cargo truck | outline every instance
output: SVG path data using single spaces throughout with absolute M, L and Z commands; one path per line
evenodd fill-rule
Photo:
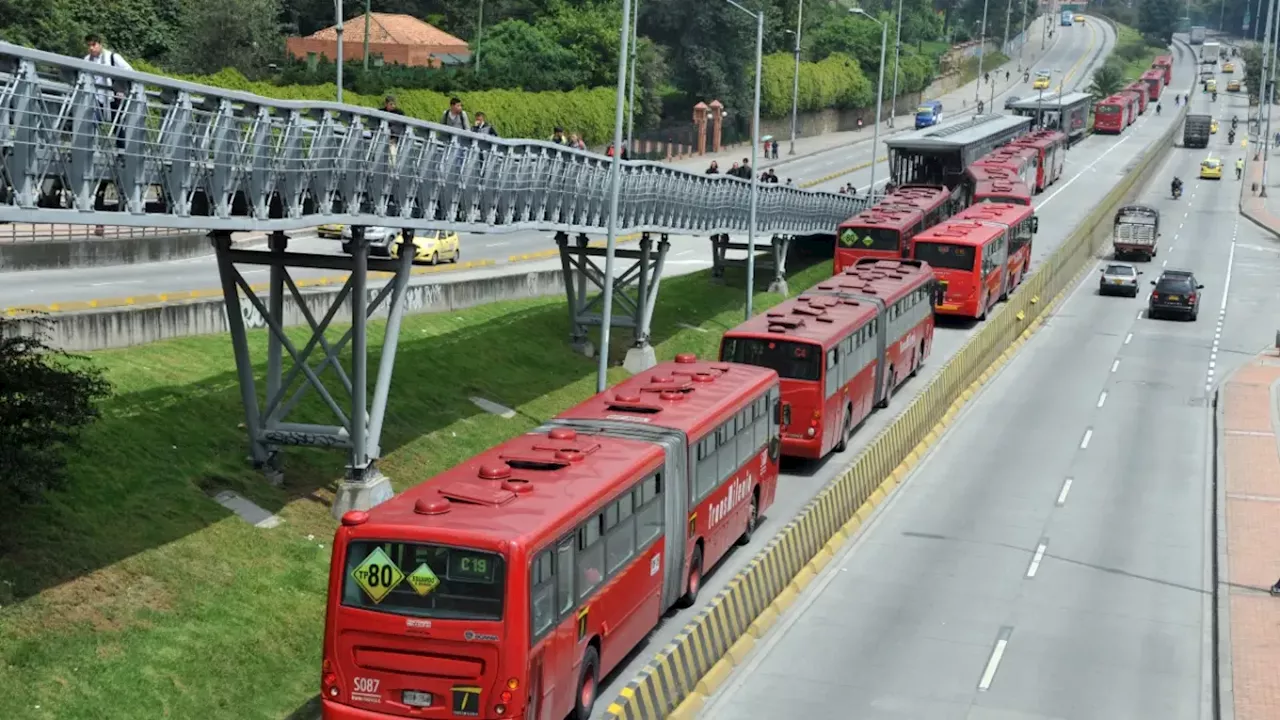
M 1189 148 L 1204 148 L 1208 146 L 1212 121 L 1211 115 L 1206 114 L 1188 114 L 1184 122 L 1183 146 Z
M 1131 258 L 1149 261 L 1157 254 L 1157 240 L 1159 236 L 1159 211 L 1150 206 L 1134 204 L 1119 208 L 1114 218 L 1113 235 L 1113 244 L 1114 256 L 1116 260 Z
M 1201 55 L 1201 64 L 1212 64 L 1216 65 L 1219 61 L 1220 53 L 1220 44 L 1217 42 L 1206 42 L 1202 44 Z
M 1199 44 L 1203 44 L 1205 40 L 1205 27 L 1201 26 L 1192 26 L 1190 29 L 1190 44 L 1194 45 Z

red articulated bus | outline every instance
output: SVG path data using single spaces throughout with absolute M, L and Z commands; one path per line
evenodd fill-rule
M 690 355 L 654 367 L 564 413 L 538 429 L 497 446 L 368 511 L 347 512 L 334 539 L 322 665 L 322 716 L 327 720 L 347 719 L 484 717 L 492 719 L 589 718 L 600 681 L 644 639 L 671 605 L 694 603 L 704 575 L 735 542 L 748 538 L 776 493 L 781 403 L 777 372 L 756 366 L 700 362 Z
M 898 259 L 909 257 L 911 238 L 925 228 L 923 212 L 913 206 L 901 204 L 881 204 L 865 210 L 842 223 L 838 228 L 834 257 L 834 274 L 839 275 L 845 268 L 853 266 L 859 258 Z
M 1057 130 L 1042 129 L 1023 136 L 1011 142 L 1010 144 L 1034 149 L 1038 154 L 1038 173 L 1033 188 L 1037 193 L 1043 192 L 1047 187 L 1060 179 L 1063 173 L 1068 139 L 1067 135 Z
M 1005 293 L 1012 293 L 1021 283 L 1030 270 L 1033 236 L 1038 230 L 1038 219 L 1033 208 L 1029 204 L 1009 203 L 996 203 L 992 202 L 974 206 L 956 215 L 954 220 L 969 220 L 1002 227 L 1008 229 L 1008 244 L 1006 270 L 1009 281 Z
M 942 186 L 920 185 L 903 185 L 893 189 L 883 199 L 881 204 L 906 204 L 917 208 L 923 213 L 926 227 L 930 227 L 946 220 L 963 207 L 959 194 Z
M 1164 86 L 1169 86 L 1172 82 L 1173 56 L 1169 55 L 1155 57 L 1152 66 L 1153 69 L 1161 69 L 1164 73 Z
M 1030 206 L 1032 202 L 1032 192 L 1027 185 L 1015 178 L 1007 180 L 1000 179 L 979 181 L 975 183 L 973 196 L 974 208 L 984 203 L 1003 203 Z
M 1094 108 L 1094 132 L 1104 134 L 1120 134 L 1129 124 L 1128 116 L 1130 105 L 1129 101 L 1117 94 L 1109 97 L 1097 103 Z
M 1006 297 L 1009 289 L 1007 269 L 1008 251 L 1008 229 L 989 223 L 952 219 L 917 236 L 913 256 L 933 267 L 943 288 L 942 297 L 933 310 L 939 315 L 955 315 L 985 320 L 990 309 Z
M 995 167 L 1008 169 L 1014 172 L 1018 180 L 1030 186 L 1035 184 L 1038 174 L 1038 152 L 1033 149 L 1023 146 L 1006 146 L 990 153 L 972 164 L 969 169 L 976 167 Z
M 1153 69 L 1145 72 L 1140 76 L 1140 80 L 1147 84 L 1149 89 L 1149 98 L 1153 101 L 1158 101 L 1164 88 L 1166 75 L 1164 70 L 1157 69 Z
M 1131 90 L 1121 90 L 1116 94 L 1127 103 L 1127 121 L 1130 126 L 1137 122 L 1140 111 L 1139 94 Z
M 924 363 L 931 349 L 934 328 L 933 303 L 939 293 L 935 274 L 927 264 L 910 260 L 881 260 L 863 258 L 845 272 L 725 333 L 722 339 L 720 357 L 727 361 L 753 363 L 776 370 L 782 379 L 782 455 L 817 459 L 834 450 L 843 451 L 852 433 L 876 407 L 887 407 L 895 389 Z
M 1149 101 L 1149 86 L 1145 82 L 1138 80 L 1125 87 L 1124 90 L 1132 91 L 1138 96 L 1139 102 L 1139 114 L 1145 114 Z

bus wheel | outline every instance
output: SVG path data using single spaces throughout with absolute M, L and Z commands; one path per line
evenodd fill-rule
M 583 658 L 581 673 L 578 685 L 577 697 L 573 715 L 574 720 L 590 720 L 591 714 L 596 697 L 598 681 L 599 658 L 597 650 L 592 646 L 588 646 Z
M 691 559 L 689 575 L 687 582 L 685 594 L 677 601 L 677 605 L 682 608 L 687 608 L 695 605 L 701 584 L 703 554 L 701 546 L 696 546 Z
M 759 496 L 759 491 L 757 488 L 752 494 L 746 528 L 740 537 L 737 544 L 740 546 L 748 545 L 758 524 L 759 512 L 758 502 Z

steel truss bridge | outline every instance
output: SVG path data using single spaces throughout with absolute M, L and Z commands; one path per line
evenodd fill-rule
M 341 448 L 350 455 L 334 514 L 390 498 L 390 484 L 376 467 L 412 260 L 414 232 L 439 229 L 483 234 L 538 230 L 554 234 L 561 256 L 574 343 L 585 347 L 588 327 L 599 326 L 603 271 L 593 259 L 605 251 L 588 245 L 588 235 L 606 233 L 612 158 L 538 141 L 497 139 L 363 107 L 323 102 L 283 101 L 102 65 L 0 42 L 0 221 L 158 227 L 208 230 L 218 260 L 253 463 L 275 481 L 281 479 L 281 446 L 303 445 Z M 837 224 L 865 207 L 871 200 L 769 184 L 758 189 L 757 234 L 774 238 L 767 246 L 732 243 L 728 237 L 748 232 L 752 183 L 722 175 L 708 176 L 649 162 L 620 162 L 621 190 L 616 231 L 642 235 L 637 249 L 616 252 L 635 264 L 617 273 L 618 323 L 632 328 L 641 365 L 650 357 L 649 328 L 670 233 L 711 237 L 719 277 L 726 249 L 772 250 L 776 282 L 783 283 L 786 242 L 797 236 L 833 233 Z M 350 272 L 336 299 L 319 318 L 308 307 L 289 272 L 298 266 Z M 329 223 L 352 226 L 349 256 L 290 253 L 288 232 Z M 259 312 L 269 330 L 264 394 L 260 395 L 244 321 L 247 303 Z M 405 251 L 396 259 L 371 257 L 365 227 L 393 227 L 404 232 Z M 387 320 L 383 350 L 369 395 L 367 320 L 385 307 Z M 290 413 L 310 390 L 316 392 L 337 421 L 330 426 L 289 421 Z M 301 348 L 283 330 L 286 297 L 302 311 L 312 335 Z M 271 275 L 265 299 L 253 292 L 237 267 L 243 265 L 267 266 Z M 231 246 L 232 231 L 269 232 L 268 250 L 244 250 Z M 336 344 L 325 337 L 326 329 L 344 309 L 352 325 Z M 339 401 L 319 377 L 331 368 L 347 397 Z M 385 287 L 369 287 L 369 270 L 392 273 Z M 339 359 L 350 348 L 348 368 Z

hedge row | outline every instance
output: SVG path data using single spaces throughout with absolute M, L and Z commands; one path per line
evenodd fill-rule
M 836 53 L 819 62 L 802 62 L 800 67 L 799 90 L 797 104 L 800 111 L 807 112 L 833 108 L 844 109 L 870 107 L 874 105 L 876 89 L 875 81 L 864 74 L 857 61 L 846 55 Z M 764 57 L 763 62 L 761 112 L 764 117 L 780 117 L 789 115 L 791 110 L 795 67 L 793 54 L 777 53 Z M 913 55 L 902 55 L 898 88 L 900 94 L 922 91 L 933 79 L 936 70 L 929 59 Z M 886 98 L 892 91 L 892 58 L 887 65 L 884 91 Z
M 458 94 L 470 116 L 481 110 L 503 137 L 550 138 L 555 126 L 562 126 L 567 133 L 578 133 L 589 144 L 605 144 L 612 138 L 615 107 L 615 90 L 611 88 L 596 88 L 561 92 L 528 92 L 517 90 L 492 90 Z M 225 69 L 215 74 L 204 76 L 176 76 L 187 81 L 284 100 L 336 100 L 336 84 L 278 86 L 268 82 L 251 81 L 235 69 Z M 394 92 L 400 108 L 410 117 L 437 122 L 448 108 L 449 95 L 429 90 L 403 90 Z M 381 107 L 384 98 L 345 91 L 343 95 L 344 103 L 369 107 Z M 175 75 L 139 62 L 139 70 L 171 76 Z

